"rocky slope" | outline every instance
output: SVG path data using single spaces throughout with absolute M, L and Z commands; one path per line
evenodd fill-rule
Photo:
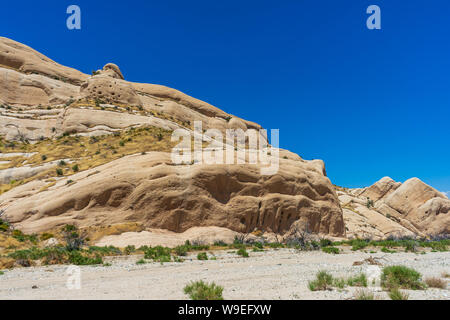
M 5 38 L 0 38 L 0 133 L 2 137 L 0 171 L 1 186 L 0 205 L 4 218 L 26 232 L 40 232 L 69 223 L 84 227 L 137 222 L 144 228 L 158 228 L 181 232 L 193 227 L 218 226 L 241 232 L 264 231 L 284 234 L 296 226 L 307 226 L 311 231 L 325 235 L 345 236 L 342 211 L 335 190 L 326 175 L 323 162 L 319 160 L 307 161 L 288 151 L 280 150 L 280 168 L 275 175 L 261 175 L 261 164 L 227 165 L 210 165 L 195 163 L 174 166 L 169 153 L 171 149 L 170 132 L 181 127 L 192 132 L 193 121 L 201 121 L 204 130 L 214 128 L 222 132 L 226 129 L 261 129 L 258 124 L 231 115 L 209 104 L 188 96 L 176 90 L 158 85 L 127 82 L 118 66 L 109 63 L 90 76 L 60 65 L 27 46 Z
M 348 236 L 361 237 L 372 237 L 380 239 L 392 236 L 413 236 L 423 237 L 431 235 L 445 235 L 450 233 L 450 200 L 443 194 L 416 178 L 409 179 L 403 183 L 397 182 L 388 177 L 384 177 L 370 187 L 359 189 L 349 189 L 341 188 L 337 191 L 343 211 Z

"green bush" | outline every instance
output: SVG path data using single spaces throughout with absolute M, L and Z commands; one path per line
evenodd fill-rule
M 136 252 L 136 249 L 134 245 L 127 245 L 129 246 L 125 247 L 124 252 L 126 255 L 130 255 L 132 253 Z
M 240 248 L 242 249 L 239 249 L 236 253 L 241 256 L 245 258 L 248 258 L 249 256 L 249 255 L 245 248 Z
M 327 239 L 321 239 L 319 243 L 321 247 L 325 247 L 332 246 L 333 244 L 331 240 Z
M 355 240 L 351 240 L 350 242 L 352 246 L 352 251 L 356 251 L 362 249 L 363 249 L 368 246 L 368 242 L 364 240 L 356 239 Z
M 202 253 L 198 253 L 197 258 L 199 260 L 208 260 L 208 257 L 206 252 L 200 252 Z
M 227 245 L 227 243 L 223 242 L 225 241 L 219 240 L 214 242 L 214 246 L 222 247 L 226 247 Z
M 390 266 L 383 268 L 381 278 L 381 286 L 386 289 L 393 289 L 397 288 L 418 290 L 425 289 L 425 285 L 421 281 L 421 274 L 413 269 L 403 266 Z
M 88 248 L 88 252 L 91 253 L 95 253 L 100 255 L 103 256 L 113 255 L 114 256 L 118 255 L 122 255 L 122 253 L 120 249 L 116 247 L 112 246 L 107 246 L 101 247 L 95 246 L 91 246 Z
M 331 254 L 339 254 L 339 249 L 335 247 L 323 247 L 322 250 L 323 252 Z
M 74 172 L 78 172 L 79 171 L 79 167 L 78 164 L 74 164 L 76 165 L 72 166 L 72 169 Z
M 174 248 L 174 250 L 176 255 L 181 256 L 186 256 L 188 251 L 188 247 L 184 245 L 180 245 Z
M 102 258 L 98 255 L 97 254 L 94 258 L 87 256 L 83 255 L 78 251 L 70 251 L 69 254 L 69 262 L 75 265 L 92 265 L 103 264 Z
M 263 244 L 260 242 L 255 242 L 253 245 L 254 247 L 259 249 L 263 249 Z
M 333 276 L 325 271 L 319 271 L 316 275 L 316 279 L 312 281 L 309 281 L 308 286 L 311 291 L 315 291 L 326 290 L 330 289 L 333 284 Z
M 223 293 L 223 287 L 219 286 L 214 283 L 209 284 L 202 281 L 198 281 L 196 282 L 192 282 L 184 287 L 184 293 L 189 295 L 190 299 L 195 300 L 223 300 L 222 291 Z
M 44 241 L 54 237 L 54 235 L 50 233 L 43 233 L 40 237 L 41 241 Z
M 1 219 L 0 220 L 0 231 L 4 231 L 2 232 L 8 231 L 10 226 L 8 222 Z
M 12 236 L 16 239 L 21 242 L 29 241 L 36 245 L 37 242 L 37 237 L 35 234 L 31 235 L 27 235 L 23 233 L 19 230 L 14 230 L 12 234 Z
M 166 247 L 158 246 L 154 247 L 150 247 L 145 251 L 144 258 L 147 259 L 151 259 L 156 262 L 162 262 L 160 263 L 166 262 L 170 262 L 171 260 L 171 249 Z
M 136 264 L 139 265 L 145 264 L 147 262 L 143 259 L 141 259 L 137 261 Z
M 58 176 L 62 176 L 63 174 L 63 170 L 59 168 L 56 169 L 56 173 Z
M 365 274 L 363 273 L 353 277 L 348 278 L 346 282 L 347 282 L 347 285 L 354 287 L 367 287 L 367 278 Z
M 67 163 L 63 160 L 60 160 L 58 163 L 59 166 L 65 166 L 66 164 Z

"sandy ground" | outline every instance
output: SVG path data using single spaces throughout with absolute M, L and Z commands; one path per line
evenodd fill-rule
M 195 255 L 189 255 L 184 263 L 151 263 L 136 266 L 135 262 L 142 257 L 137 255 L 110 258 L 111 266 L 81 266 L 81 288 L 69 290 L 67 286 L 68 275 L 67 270 L 68 266 L 54 266 L 23 268 L 6 271 L 0 278 L 0 300 L 7 299 L 186 299 L 182 289 L 190 280 L 202 280 L 211 281 L 224 286 L 224 299 L 351 299 L 356 288 L 348 288 L 340 290 L 312 292 L 307 288 L 308 280 L 314 279 L 317 270 L 327 270 L 335 276 L 347 277 L 360 272 L 367 272 L 368 265 L 352 266 L 354 261 L 359 261 L 371 256 L 382 258 L 385 265 L 399 264 L 413 267 L 425 276 L 440 276 L 444 272 L 450 273 L 450 252 L 440 252 L 423 254 L 405 253 L 386 254 L 381 253 L 348 252 L 336 255 L 332 255 L 321 252 L 299 252 L 288 248 L 255 253 L 250 251 L 250 258 L 242 258 L 228 250 L 214 252 L 218 260 L 198 261 Z M 411 299 L 450 299 L 450 291 L 448 285 L 446 290 L 438 289 L 430 289 L 423 291 L 408 291 Z M 387 295 L 379 287 L 370 285 L 369 289 L 381 298 L 387 299 Z

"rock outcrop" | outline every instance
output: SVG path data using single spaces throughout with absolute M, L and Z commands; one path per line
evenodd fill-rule
M 182 232 L 194 227 L 221 227 L 237 232 L 250 232 L 258 230 L 281 234 L 287 233 L 295 226 L 308 226 L 309 231 L 332 236 L 345 236 L 342 211 L 332 184 L 326 176 L 323 161 L 306 161 L 291 152 L 281 150 L 279 169 L 274 175 L 261 175 L 261 164 L 229 165 L 212 165 L 193 163 L 189 165 L 174 165 L 168 152 L 145 152 L 120 158 L 94 168 L 64 176 L 47 167 L 56 164 L 48 161 L 43 166 L 40 154 L 29 159 L 15 158 L 16 167 L 11 167 L 8 161 L 1 162 L 0 177 L 7 183 L 15 179 L 14 173 L 20 173 L 20 179 L 28 179 L 0 195 L 0 208 L 11 223 L 26 232 L 41 232 L 70 222 L 81 227 L 110 225 L 133 222 L 148 228 L 166 229 L 175 232 Z M 35 143 L 49 139 L 59 139 L 73 135 L 82 136 L 117 135 L 132 128 L 148 126 L 170 131 L 180 128 L 192 132 L 194 121 L 200 121 L 204 132 L 209 129 L 218 129 L 221 133 L 228 129 L 262 129 L 259 125 L 227 113 L 216 107 L 173 89 L 158 85 L 127 82 L 117 65 L 109 63 L 91 76 L 60 65 L 32 49 L 9 39 L 0 37 L 0 134 L 6 142 Z M 80 151 L 76 156 L 79 162 L 86 145 L 67 138 L 67 148 L 76 143 Z M 118 152 L 115 146 L 104 144 L 109 152 Z
M 310 231 L 326 235 L 341 236 L 345 234 L 341 208 L 330 182 L 317 168 L 317 163 L 311 164 L 298 157 L 294 160 L 282 159 L 278 173 L 271 176 L 261 176 L 258 165 L 173 165 L 169 154 L 153 152 L 145 155 L 128 156 L 91 170 L 76 174 L 69 178 L 76 183 L 66 186 L 66 179 L 45 191 L 26 191 L 27 197 L 22 197 L 19 189 L 28 190 L 26 185 L 17 187 L 15 193 L 0 195 L 1 207 L 9 221 L 26 232 L 39 232 L 68 223 L 74 223 L 82 227 L 97 225 L 107 225 L 126 222 L 138 222 L 149 228 L 157 228 L 180 232 L 196 226 L 213 226 L 224 227 L 237 232 L 248 232 L 259 230 L 284 234 L 294 225 L 307 225 Z
M 396 182 L 388 177 L 384 177 L 373 185 L 362 189 L 353 189 L 338 192 L 342 206 L 348 234 L 361 237 L 370 237 L 385 238 L 389 236 L 396 236 L 403 237 L 412 236 L 423 237 L 450 234 L 450 200 L 443 194 L 416 178 L 409 179 L 403 183 Z

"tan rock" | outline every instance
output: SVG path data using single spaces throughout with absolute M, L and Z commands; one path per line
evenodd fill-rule
M 378 200 L 387 196 L 398 188 L 401 184 L 388 177 L 384 177 L 371 186 L 367 188 L 362 189 L 360 195 L 359 193 L 360 196 L 368 198 L 374 201 L 378 201 Z
M 38 232 L 47 230 L 66 223 L 74 223 L 80 226 L 105 225 L 126 222 L 139 222 L 148 228 L 166 229 L 176 232 L 182 232 L 192 227 L 207 226 L 217 226 L 240 232 L 249 232 L 256 229 L 282 234 L 288 231 L 294 222 L 308 223 L 311 231 L 340 237 L 345 234 L 342 214 L 337 197 L 328 178 L 319 173 L 305 161 L 281 161 L 279 172 L 272 176 L 261 176 L 258 165 L 194 165 L 176 166 L 172 165 L 169 154 L 154 152 L 145 155 L 128 156 L 96 168 L 97 174 L 86 177 L 86 172 L 70 176 L 77 183 L 67 186 L 62 183 L 58 187 L 29 196 L 26 201 L 14 202 L 8 201 L 7 194 L 2 196 L 6 204 L 5 214 L 12 223 L 27 232 Z M 78 175 L 85 177 L 78 181 Z

